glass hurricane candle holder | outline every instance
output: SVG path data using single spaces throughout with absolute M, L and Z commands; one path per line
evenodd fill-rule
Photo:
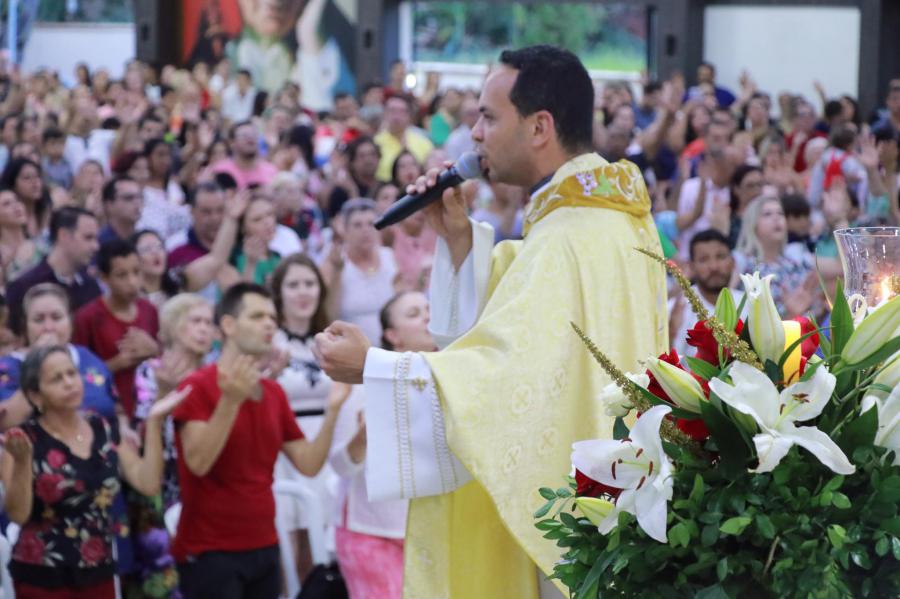
M 844 290 L 854 316 L 860 318 L 870 311 L 885 303 L 900 293 L 900 227 L 854 227 L 834 231 L 844 274 Z

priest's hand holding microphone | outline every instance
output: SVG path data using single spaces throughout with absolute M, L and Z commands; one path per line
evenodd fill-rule
M 395 202 L 374 225 L 379 229 L 395 224 L 419 210 L 424 210 L 428 223 L 435 231 L 447 243 L 455 270 L 459 269 L 472 249 L 472 230 L 468 215 L 466 195 L 475 192 L 472 185 L 462 185 L 466 180 L 478 178 L 484 174 L 482 160 L 475 152 L 464 153 L 455 165 L 447 164 L 445 169 L 432 169 L 407 188 L 407 195 Z M 316 335 L 314 352 L 321 368 L 335 381 L 356 384 L 362 383 L 366 356 L 371 344 L 360 329 L 354 325 L 336 320 L 323 332 Z

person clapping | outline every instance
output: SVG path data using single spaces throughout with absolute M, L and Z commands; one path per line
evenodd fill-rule
M 5 434 L 6 451 L 0 459 L 0 474 L 7 490 L 5 508 L 11 520 L 22 527 L 14 548 L 10 569 L 18 598 L 45 596 L 48 591 L 67 590 L 71 593 L 105 599 L 115 597 L 113 544 L 114 532 L 109 510 L 123 480 L 142 494 L 153 495 L 159 492 L 163 469 L 161 430 L 164 419 L 191 390 L 187 388 L 169 394 L 155 403 L 149 414 L 142 458 L 134 444 L 120 441 L 116 422 L 80 411 L 84 395 L 84 384 L 67 346 L 53 345 L 32 349 L 21 366 L 21 389 L 37 409 L 36 416 Z

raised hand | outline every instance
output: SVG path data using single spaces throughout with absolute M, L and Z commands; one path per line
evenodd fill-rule
M 255 359 L 245 355 L 240 355 L 235 357 L 220 360 L 218 367 L 217 380 L 223 399 L 234 402 L 239 404 L 256 393 L 262 374 Z
M 272 380 L 276 380 L 287 366 L 290 362 L 291 356 L 289 350 L 283 349 L 273 348 L 265 362 L 265 366 L 262 370 L 263 376 Z
M 876 145 L 874 135 L 870 134 L 860 135 L 858 157 L 861 164 L 868 170 L 874 170 L 879 167 L 880 159 L 879 151 Z
M 357 326 L 340 321 L 336 321 L 323 332 L 316 335 L 314 352 L 321 368 L 335 381 L 353 384 L 363 383 L 363 373 L 367 352 L 371 345 L 368 339 Z
M 142 360 L 157 355 L 159 350 L 159 346 L 154 337 L 142 329 L 135 327 L 130 327 L 123 338 L 119 342 L 118 346 L 121 352 L 130 354 L 136 360 Z
M 227 210 L 227 216 L 235 220 L 241 219 L 249 203 L 251 195 L 250 190 L 241 190 L 236 193 L 228 205 Z
M 183 389 L 170 392 L 154 402 L 149 411 L 148 415 L 148 419 L 152 419 L 163 420 L 189 395 L 192 390 L 192 386 L 187 384 Z
M 339 410 L 349 397 L 352 391 L 353 386 L 349 384 L 339 382 L 335 382 L 332 386 L 327 399 L 327 407 L 331 410 Z
M 163 353 L 159 366 L 154 371 L 154 375 L 157 385 L 158 394 L 163 395 L 168 393 L 177 387 L 177 386 L 191 371 L 195 365 L 193 360 L 181 351 L 172 350 L 168 350 Z
M 467 205 L 466 198 L 474 195 L 474 187 L 465 184 L 457 188 L 448 189 L 443 193 L 442 200 L 425 207 L 424 212 L 429 225 L 442 237 L 449 242 L 451 240 L 465 234 L 471 229 L 467 214 Z M 407 186 L 406 193 L 410 194 L 421 193 L 434 186 L 441 172 L 452 166 L 452 162 L 445 162 L 443 168 L 437 168 L 429 169 L 427 173 L 417 179 L 415 183 Z
M 17 427 L 9 430 L 3 436 L 3 443 L 6 450 L 17 464 L 26 464 L 31 461 L 33 453 L 33 446 L 27 434 L 21 429 Z

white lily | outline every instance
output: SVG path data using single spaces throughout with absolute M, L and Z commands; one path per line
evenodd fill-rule
M 630 399 L 621 387 L 615 383 L 611 383 L 600 391 L 599 399 L 605 406 L 605 413 L 609 416 L 615 418 L 627 416 L 634 407 Z M 627 373 L 624 375 L 632 382 L 644 389 L 649 386 L 650 378 L 644 373 L 633 374 Z
M 773 470 L 794 444 L 799 445 L 814 455 L 827 467 L 839 474 L 851 474 L 856 470 L 845 455 L 829 436 L 814 426 L 796 427 L 795 423 L 809 420 L 818 416 L 830 400 L 836 383 L 836 378 L 823 367 L 818 367 L 810 380 L 794 383 L 779 393 L 773 382 L 762 372 L 742 362 L 735 362 L 729 372 L 733 385 L 716 378 L 710 382 L 710 388 L 721 400 L 739 412 L 750 415 L 759 424 L 761 432 L 753 437 L 760 465 L 753 472 L 768 472 Z
M 572 462 L 575 468 L 590 478 L 605 485 L 623 490 L 615 500 L 615 506 L 597 523 L 599 532 L 606 534 L 616 526 L 619 512 L 627 512 L 636 516 L 639 525 L 649 536 L 661 542 L 667 542 L 666 526 L 667 502 L 672 496 L 672 464 L 663 449 L 659 431 L 662 420 L 672 409 L 666 406 L 655 406 L 642 414 L 630 431 L 629 438 L 620 441 L 610 440 L 592 440 L 573 443 Z
M 758 271 L 751 274 L 740 274 L 748 300 L 748 322 L 749 332 L 753 348 L 763 361 L 769 360 L 778 363 L 785 348 L 785 334 L 783 325 L 771 294 L 770 284 L 775 275 L 768 275 L 761 278 Z
M 894 386 L 890 395 L 885 399 L 868 394 L 863 400 L 861 406 L 861 412 L 865 412 L 873 407 L 877 408 L 878 424 L 874 444 L 878 446 L 886 448 L 895 452 L 893 464 L 900 465 L 900 384 Z

